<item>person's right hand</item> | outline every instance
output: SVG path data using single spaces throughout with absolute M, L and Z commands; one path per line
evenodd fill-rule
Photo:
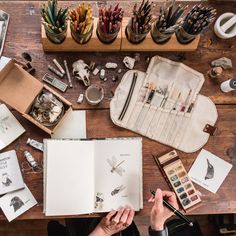
M 156 197 L 152 196 L 149 200 L 149 202 L 153 202 L 154 204 L 154 206 L 152 208 L 150 218 L 150 225 L 153 230 L 159 231 L 164 229 L 164 224 L 166 220 L 174 214 L 173 212 L 166 208 L 163 204 L 163 197 L 167 201 L 174 207 L 177 209 L 178 209 L 178 205 L 176 197 L 174 192 L 166 191 L 161 191 L 161 189 L 157 189 L 155 196 Z

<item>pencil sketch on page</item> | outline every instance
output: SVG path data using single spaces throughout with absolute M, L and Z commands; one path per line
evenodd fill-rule
M 121 185 L 117 187 L 111 192 L 112 197 L 113 196 L 123 191 L 126 187 L 122 185 Z
M 207 171 L 205 176 L 205 180 L 209 179 L 213 179 L 214 177 L 214 167 L 207 158 L 206 161 L 207 159 Z
M 98 192 L 96 195 L 95 205 L 95 209 L 97 209 L 102 210 L 103 208 L 104 198 L 103 193 Z
M 9 116 L 8 116 L 1 118 L 0 116 L 0 131 L 4 134 L 6 134 L 8 129 L 11 127 L 9 120 Z
M 111 156 L 113 157 L 111 159 L 107 159 L 107 161 L 111 168 L 110 172 L 112 173 L 116 173 L 121 176 L 122 176 L 125 171 L 124 167 L 123 169 L 121 165 L 126 161 L 124 160 L 122 160 L 122 161 L 118 163 L 118 162 L 115 156 Z
M 24 204 L 20 197 L 16 196 L 15 196 L 11 199 L 10 204 L 10 206 L 13 206 L 14 212 L 15 212 L 21 208 L 23 205 L 24 207 Z
M 3 187 L 9 187 L 12 183 L 12 179 L 11 181 L 10 177 L 8 173 L 2 173 L 2 180 L 1 180 Z

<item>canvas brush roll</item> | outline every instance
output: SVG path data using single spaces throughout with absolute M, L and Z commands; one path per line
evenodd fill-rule
M 115 92 L 114 96 L 110 104 L 110 115 L 113 123 L 121 127 L 126 128 L 154 140 L 185 152 L 189 153 L 197 151 L 207 143 L 209 136 L 213 134 L 214 126 L 218 116 L 215 104 L 208 97 L 198 94 L 204 82 L 204 75 L 181 63 L 172 61 L 168 59 L 156 56 L 151 59 L 146 73 L 135 70 L 131 70 L 125 73 Z M 137 79 L 134 86 L 133 80 L 135 71 L 137 74 Z M 128 106 L 123 114 L 124 106 Z

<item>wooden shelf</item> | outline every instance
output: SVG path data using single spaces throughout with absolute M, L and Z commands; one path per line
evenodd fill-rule
M 200 39 L 200 35 L 197 36 L 195 40 L 188 44 L 180 44 L 176 38 L 175 34 L 172 35 L 171 39 L 167 42 L 163 44 L 158 44 L 154 42 L 152 38 L 150 32 L 146 37 L 144 41 L 138 44 L 133 44 L 128 41 L 125 34 L 125 29 L 129 19 L 128 17 L 124 17 L 122 24 L 122 27 L 115 41 L 110 44 L 105 44 L 101 42 L 98 38 L 96 33 L 96 29 L 98 18 L 94 18 L 94 27 L 92 36 L 88 43 L 84 44 L 79 44 L 72 38 L 70 30 L 69 23 L 68 24 L 68 28 L 67 37 L 63 43 L 59 44 L 52 43 L 47 37 L 43 24 L 41 27 L 42 43 L 44 51 L 51 52 L 60 52 L 97 51 L 105 52 L 128 51 L 186 51 L 193 51 L 197 49 Z

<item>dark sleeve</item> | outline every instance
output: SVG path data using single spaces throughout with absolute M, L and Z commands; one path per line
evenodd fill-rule
M 166 227 L 165 226 L 164 230 L 158 231 L 152 230 L 150 226 L 149 227 L 148 232 L 149 230 L 149 236 L 168 236 L 168 231 Z

